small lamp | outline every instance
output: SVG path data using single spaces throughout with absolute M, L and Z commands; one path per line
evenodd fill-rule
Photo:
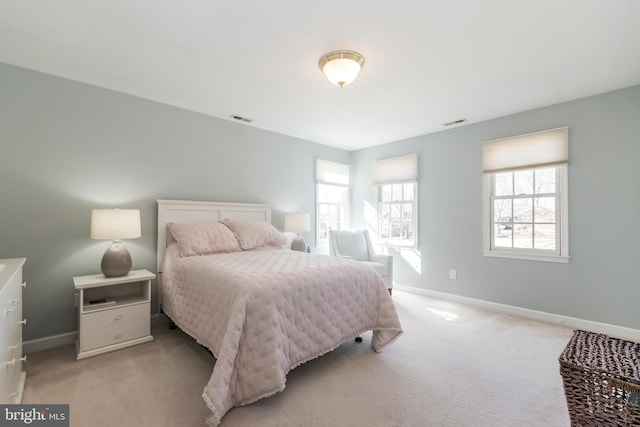
M 301 236 L 300 232 L 306 232 L 310 231 L 310 215 L 307 213 L 296 213 L 294 214 L 286 214 L 284 222 L 284 231 L 297 233 L 292 242 L 291 249 L 296 251 L 307 252 L 308 247 L 303 237 Z
M 113 242 L 104 254 L 101 263 L 101 269 L 105 277 L 115 277 L 126 276 L 131 269 L 132 263 L 131 257 L 129 252 L 122 243 L 121 240 L 141 237 L 140 211 L 136 209 L 119 209 L 93 209 L 91 219 L 91 239 L 108 240 L 112 240 Z

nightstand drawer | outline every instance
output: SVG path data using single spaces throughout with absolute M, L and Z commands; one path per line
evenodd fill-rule
M 86 313 L 81 316 L 82 328 L 83 332 L 90 332 L 114 326 L 127 324 L 133 322 L 144 320 L 148 321 L 150 316 L 150 303 L 143 303 L 126 307 L 108 309 L 93 313 Z
M 148 319 L 144 320 L 102 329 L 91 332 L 83 332 L 80 338 L 81 347 L 79 351 L 86 351 L 98 348 L 131 340 L 149 335 L 150 331 L 150 323 Z M 146 317 L 148 317 L 149 313 L 147 305 Z

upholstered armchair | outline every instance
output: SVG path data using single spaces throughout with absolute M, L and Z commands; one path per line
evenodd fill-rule
M 339 257 L 350 258 L 364 263 L 371 266 L 383 279 L 390 294 L 393 287 L 393 257 L 390 255 L 382 255 L 376 254 L 367 230 L 356 230 L 352 231 L 344 230 L 329 230 L 330 255 Z

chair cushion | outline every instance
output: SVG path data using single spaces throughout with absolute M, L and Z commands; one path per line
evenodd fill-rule
M 368 261 L 364 261 L 361 263 L 371 266 L 381 277 L 385 277 L 388 276 L 388 270 L 387 266 L 380 263 Z
M 366 239 L 365 238 L 364 233 L 360 232 L 340 231 L 336 231 L 335 236 L 337 244 L 340 254 L 349 256 L 358 261 L 369 261 L 369 256 Z

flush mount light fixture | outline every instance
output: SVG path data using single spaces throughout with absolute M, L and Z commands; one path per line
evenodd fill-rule
M 360 54 L 354 51 L 348 50 L 339 50 L 330 52 L 322 56 L 319 61 L 319 66 L 321 70 L 326 76 L 329 81 L 341 88 L 350 84 L 356 79 L 365 62 L 364 57 Z

